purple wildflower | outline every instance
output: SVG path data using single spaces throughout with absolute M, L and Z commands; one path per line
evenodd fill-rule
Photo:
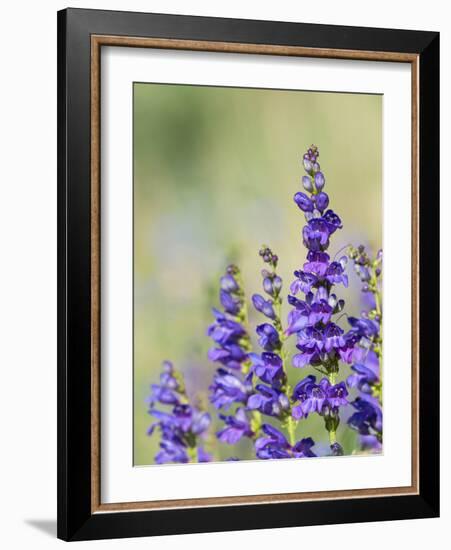
M 211 423 L 211 418 L 209 414 L 195 406 L 190 405 L 180 375 L 176 373 L 172 364 L 168 362 L 163 362 L 163 372 L 160 376 L 160 385 L 153 385 L 151 395 L 149 399 L 150 406 L 149 413 L 157 420 L 148 427 L 148 435 L 152 435 L 157 428 L 161 435 L 160 450 L 155 457 L 155 462 L 161 464 L 169 462 L 189 462 L 190 460 L 207 461 L 209 456 L 203 449 L 200 441 L 205 435 Z M 171 411 L 162 411 L 155 407 L 157 402 L 163 405 L 172 405 Z
M 217 434 L 218 439 L 223 442 L 232 445 L 236 444 L 243 436 L 250 437 L 254 436 L 249 420 L 245 411 L 243 408 L 238 408 L 234 415 L 226 416 L 220 414 L 220 418 L 227 424 Z
M 357 346 L 353 353 L 354 363 L 351 368 L 353 372 L 347 379 L 347 383 L 350 388 L 356 388 L 359 392 L 358 396 L 352 404 L 356 411 L 348 420 L 348 425 L 360 433 L 361 449 L 373 452 L 379 452 L 382 447 L 382 388 L 381 371 L 382 349 L 382 310 L 380 296 L 380 284 L 382 273 L 382 250 L 372 260 L 366 251 L 364 245 L 355 248 L 351 246 L 349 254 L 354 263 L 355 271 L 363 284 L 362 289 L 363 295 L 371 298 L 366 300 L 370 307 L 369 311 L 363 311 L 360 318 L 350 317 L 348 319 Z
M 233 373 L 225 369 L 221 368 L 217 370 L 212 383 L 209 388 L 210 392 L 210 402 L 218 409 L 222 408 L 227 409 L 234 403 L 246 403 L 249 395 L 252 393 L 253 389 L 251 380 L 252 372 L 243 379 L 238 373 Z
M 278 331 L 271 325 L 267 323 L 257 326 L 256 331 L 259 336 L 259 343 L 262 348 L 268 351 L 278 350 L 281 346 L 281 343 Z
M 274 427 L 268 424 L 263 424 L 262 429 L 265 435 L 259 438 L 255 442 L 255 446 L 257 457 L 261 459 L 301 458 L 308 457 L 315 457 L 312 448 L 315 442 L 310 438 L 305 438 L 299 441 L 292 446 L 281 432 Z

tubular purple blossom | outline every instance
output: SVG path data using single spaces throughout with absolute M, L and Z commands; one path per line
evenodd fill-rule
M 161 434 L 160 450 L 155 457 L 155 462 L 159 464 L 174 462 L 184 463 L 189 462 L 203 462 L 211 460 L 211 456 L 204 450 L 202 441 L 205 437 L 211 423 L 211 418 L 208 412 L 202 410 L 198 407 L 190 404 L 181 375 L 175 371 L 172 363 L 165 361 L 163 365 L 163 371 L 160 377 L 160 384 L 152 384 L 152 391 L 148 401 L 150 406 L 149 413 L 157 420 L 148 427 L 147 434 L 152 436 L 157 428 Z M 173 407 L 168 411 L 163 411 L 156 408 L 157 402 L 161 405 L 170 405 Z

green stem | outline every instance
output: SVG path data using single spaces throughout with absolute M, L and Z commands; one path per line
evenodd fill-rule
M 287 425 L 287 429 L 289 437 L 289 442 L 291 446 L 294 446 L 296 442 L 296 438 L 295 434 L 296 428 L 296 421 L 292 418 L 291 414 L 288 418 Z
M 335 430 L 331 430 L 330 432 L 329 430 L 329 439 L 330 445 L 334 445 L 332 444 L 336 443 L 336 432 Z
M 188 447 L 187 449 L 187 453 L 189 458 L 189 462 L 192 463 L 196 463 L 197 461 L 197 451 L 196 447 Z

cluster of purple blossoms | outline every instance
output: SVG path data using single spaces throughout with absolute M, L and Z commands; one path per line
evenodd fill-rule
M 286 378 L 281 352 L 282 348 L 282 335 L 280 315 L 282 280 L 276 273 L 278 258 L 268 246 L 263 246 L 259 254 L 269 269 L 262 269 L 262 283 L 263 289 L 268 299 L 259 294 L 252 295 L 252 301 L 255 309 L 266 317 L 271 322 L 266 322 L 257 326 L 256 331 L 259 337 L 259 344 L 265 350 L 262 354 L 251 353 L 250 358 L 252 363 L 251 370 L 260 381 L 255 387 L 255 392 L 249 399 L 247 405 L 248 409 L 258 411 L 263 414 L 282 420 L 289 414 L 290 402 L 285 392 Z
M 254 437 L 255 433 L 252 424 L 252 419 L 246 408 L 249 397 L 254 393 L 253 380 L 253 374 L 250 368 L 250 361 L 249 354 L 251 349 L 250 338 L 245 326 L 247 322 L 247 314 L 246 305 L 240 279 L 240 271 L 236 266 L 230 265 L 220 282 L 220 300 L 223 310 L 212 309 L 216 320 L 208 329 L 207 333 L 216 345 L 208 351 L 208 358 L 213 362 L 218 363 L 222 366 L 217 369 L 209 389 L 209 397 L 212 404 L 216 409 L 226 411 L 236 406 L 235 411 L 229 416 L 220 413 L 219 417 L 226 425 L 215 434 L 219 441 L 230 444 L 235 444 L 243 437 Z
M 293 408 L 293 415 L 297 418 L 305 417 L 313 411 L 324 417 L 326 429 L 329 433 L 332 452 L 336 447 L 335 433 L 339 423 L 339 408 L 348 404 L 345 383 L 335 383 L 340 361 L 348 364 L 352 363 L 353 352 L 358 338 L 352 331 L 346 333 L 332 318 L 344 309 L 344 301 L 338 298 L 332 290 L 335 285 L 341 284 L 348 287 L 348 277 L 345 271 L 348 257 L 342 256 L 338 261 L 332 260 L 327 252 L 332 235 L 343 227 L 340 218 L 333 210 L 329 209 L 329 196 L 324 192 L 325 178 L 318 163 L 319 151 L 313 144 L 303 156 L 303 164 L 306 174 L 302 179 L 303 188 L 308 194 L 299 191 L 295 194 L 294 201 L 304 214 L 306 222 L 302 231 L 303 244 L 308 249 L 306 261 L 301 269 L 294 272 L 295 278 L 290 287 L 291 295 L 287 299 L 293 308 L 289 314 L 286 335 L 296 334 L 298 352 L 293 358 L 293 365 L 296 369 L 311 366 L 326 376 L 317 384 L 314 376 L 308 376 L 296 386 L 292 399 L 297 404 Z M 304 295 L 303 300 L 296 297 L 301 291 Z
M 260 426 L 265 435 L 255 440 L 255 450 L 258 458 L 280 458 L 316 456 L 311 449 L 314 445 L 313 439 L 309 438 L 296 442 L 296 421 L 291 409 L 290 392 L 285 367 L 286 355 L 283 345 L 286 337 L 282 326 L 281 315 L 282 297 L 281 299 L 282 279 L 277 273 L 278 258 L 268 246 L 263 246 L 260 251 L 260 255 L 268 268 L 262 270 L 262 284 L 264 292 L 268 295 L 268 300 L 256 293 L 252 298 L 255 309 L 270 319 L 270 323 L 259 324 L 256 330 L 259 337 L 259 344 L 265 351 L 260 354 L 250 353 L 252 364 L 251 370 L 260 381 L 255 387 L 255 393 L 249 397 L 247 405 L 248 409 L 258 411 L 262 414 L 278 420 L 288 433 L 288 439 L 278 430 L 274 426 L 267 424 Z
M 148 399 L 149 407 L 149 413 L 157 419 L 148 429 L 148 435 L 152 435 L 157 428 L 161 433 L 160 450 L 155 457 L 155 462 L 159 464 L 168 463 L 207 462 L 211 460 L 211 456 L 205 451 L 202 442 L 208 431 L 211 422 L 211 418 L 208 412 L 203 411 L 198 407 L 190 404 L 181 376 L 175 370 L 171 362 L 165 361 L 163 365 L 163 370 L 160 376 L 160 384 L 152 384 L 151 393 Z M 164 411 L 154 408 L 157 404 L 170 406 L 170 411 Z
M 382 446 L 382 384 L 381 380 L 382 352 L 382 312 L 380 294 L 380 287 L 382 272 L 382 250 L 378 252 L 374 260 L 370 259 L 362 244 L 357 248 L 350 247 L 349 255 L 354 264 L 355 271 L 362 283 L 362 291 L 369 305 L 368 310 L 361 311 L 361 317 L 357 318 L 351 317 L 347 318 L 358 341 L 353 355 L 354 363 L 351 368 L 352 373 L 347 380 L 348 387 L 357 389 L 358 395 L 352 404 L 355 411 L 348 420 L 348 425 L 359 433 L 361 446 L 363 450 L 379 452 Z
M 305 438 L 292 445 L 287 440 L 283 433 L 270 424 L 262 424 L 262 430 L 264 435 L 258 438 L 255 442 L 256 457 L 263 459 L 297 458 L 316 457 L 315 453 L 311 450 L 314 445 L 312 438 Z
M 336 436 L 342 409 L 349 406 L 354 409 L 348 416 L 347 425 L 358 432 L 361 449 L 378 453 L 382 445 L 382 320 L 381 298 L 382 251 L 371 261 L 363 246 L 349 248 L 348 255 L 362 284 L 362 292 L 370 306 L 357 317 L 347 316 L 344 312 L 345 301 L 337 297 L 334 286 L 348 286 L 347 255 L 331 258 L 328 251 L 333 235 L 343 227 L 340 218 L 329 206 L 329 197 L 324 191 L 326 181 L 318 161 L 319 151 L 313 144 L 304 155 L 302 161 L 306 174 L 302 179 L 304 191 L 294 194 L 294 201 L 306 218 L 302 231 L 302 241 L 307 250 L 306 259 L 301 269 L 296 270 L 287 301 L 291 307 L 285 328 L 282 322 L 282 279 L 277 272 L 278 256 L 265 244 L 259 253 L 265 265 L 261 273 L 263 293 L 252 295 L 252 305 L 265 319 L 255 327 L 260 351 L 253 350 L 248 325 L 247 307 L 239 269 L 231 264 L 221 278 L 219 297 L 221 308 L 213 310 L 215 320 L 206 333 L 215 344 L 208 352 L 208 359 L 217 365 L 209 391 L 209 401 L 216 410 L 222 427 L 215 434 L 218 441 L 233 446 L 245 437 L 252 441 L 256 457 L 260 459 L 301 458 L 318 456 L 313 450 L 315 443 L 311 437 L 296 438 L 297 426 L 312 413 L 322 416 L 329 439 L 328 455 L 339 456 L 345 453 Z M 155 458 L 156 463 L 173 462 L 208 461 L 212 458 L 202 447 L 208 430 L 212 427 L 210 415 L 198 406 L 190 405 L 181 377 L 169 362 L 165 362 L 159 383 L 152 386 L 149 412 L 158 420 L 148 428 L 151 435 L 157 427 L 161 433 L 160 451 Z M 295 369 L 308 368 L 321 372 L 321 379 L 309 373 L 291 388 L 287 373 L 289 362 Z M 295 335 L 297 352 L 289 359 L 286 340 Z M 351 328 L 346 332 L 338 323 L 345 314 Z M 351 373 L 343 381 L 341 362 L 349 366 Z M 155 403 L 171 407 L 170 413 L 155 409 Z

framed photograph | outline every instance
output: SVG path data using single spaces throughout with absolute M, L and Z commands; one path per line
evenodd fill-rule
M 439 515 L 439 34 L 431 32 L 69 9 L 58 13 L 58 198 L 59 204 L 58 537 L 75 540 L 433 517 Z

